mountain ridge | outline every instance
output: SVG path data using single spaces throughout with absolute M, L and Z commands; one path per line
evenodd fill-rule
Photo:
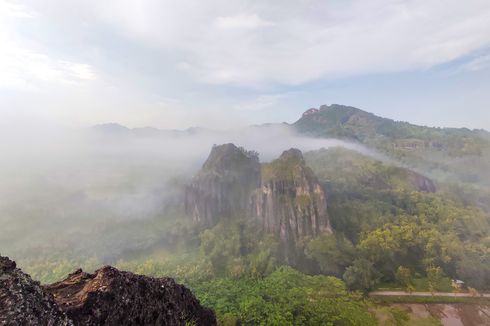
M 307 115 L 325 111 L 329 109 L 335 109 L 348 110 L 349 112 L 353 112 L 370 115 L 375 118 L 382 119 L 397 123 L 407 124 L 418 127 L 439 130 L 461 130 L 486 134 L 486 136 L 490 136 L 490 130 L 482 128 L 473 128 L 465 126 L 455 127 L 433 126 L 414 123 L 407 120 L 399 120 L 386 117 L 380 116 L 368 111 L 360 109 L 356 107 L 348 105 L 334 103 L 330 105 L 323 104 L 318 108 L 311 108 L 303 112 L 303 114 L 295 121 L 291 123 L 283 122 L 279 123 L 267 122 L 249 125 L 246 127 L 260 127 L 274 125 L 286 125 L 291 126 L 296 124 L 300 120 Z M 103 122 L 91 126 L 89 129 L 98 130 L 96 129 L 103 130 L 110 132 L 111 128 L 129 131 L 141 131 L 145 130 L 155 132 L 185 132 L 208 131 L 212 131 L 215 129 L 206 127 L 194 126 L 190 126 L 186 128 L 179 129 L 169 128 L 161 128 L 148 125 L 137 127 L 129 127 L 117 122 Z M 310 114 L 304 114 L 308 112 Z

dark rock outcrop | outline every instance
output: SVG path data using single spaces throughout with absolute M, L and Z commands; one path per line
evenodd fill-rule
M 264 230 L 279 236 L 283 243 L 293 243 L 307 236 L 314 236 L 324 233 L 331 232 L 327 210 L 327 201 L 325 192 L 311 169 L 306 165 L 301 152 L 297 149 L 291 149 L 286 151 L 277 159 L 263 166 L 261 187 L 257 189 L 252 197 L 252 214 L 258 218 Z
M 185 209 L 187 214 L 192 216 L 194 220 L 207 226 L 212 226 L 220 220 L 224 218 L 229 218 L 243 215 L 247 208 L 249 203 L 250 193 L 260 185 L 260 165 L 257 154 L 253 152 L 249 152 L 230 143 L 213 147 L 209 156 L 199 173 L 195 176 L 191 184 L 186 188 L 185 197 Z
M 30 276 L 24 273 L 16 267 L 15 262 L 6 257 L 0 257 L 0 325 L 51 325 L 55 326 L 62 325 L 73 325 L 72 321 L 65 314 L 57 305 L 52 295 L 44 291 L 38 282 L 32 280 Z
M 77 325 L 186 325 L 186 323 L 194 323 L 198 325 L 216 325 L 215 315 L 212 311 L 201 306 L 190 290 L 168 278 L 152 278 L 118 270 L 110 266 L 106 266 L 91 274 L 78 270 L 69 276 L 63 281 L 46 286 L 45 290 L 53 295 L 58 304 Z
M 218 325 L 213 311 L 201 306 L 190 290 L 169 278 L 152 278 L 118 270 L 108 265 L 91 274 L 78 270 L 60 282 L 45 286 L 41 286 L 15 266 L 15 262 L 0 256 L 0 325 L 126 325 Z

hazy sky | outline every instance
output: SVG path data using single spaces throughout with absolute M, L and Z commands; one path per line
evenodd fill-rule
M 148 125 L 165 128 L 185 128 L 196 125 L 222 128 L 253 123 L 293 121 L 306 109 L 332 103 L 352 105 L 383 116 L 427 125 L 490 128 L 490 2 L 486 0 L 343 0 L 327 1 L 305 0 L 249 1 L 217 0 L 36 0 L 28 1 L 0 0 L 0 125 L 31 121 L 77 127 L 106 122 L 116 122 L 133 127 Z

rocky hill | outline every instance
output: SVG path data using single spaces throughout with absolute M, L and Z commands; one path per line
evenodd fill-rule
M 261 223 L 266 231 L 277 234 L 284 241 L 292 240 L 296 241 L 306 236 L 312 236 L 331 231 L 327 211 L 327 200 L 325 192 L 311 169 L 307 167 L 301 152 L 295 148 L 286 151 L 277 159 L 263 166 L 262 170 L 261 187 L 257 189 L 252 198 L 252 206 L 253 214 L 259 218 Z
M 190 324 L 203 325 L 217 325 L 214 312 L 201 306 L 190 290 L 168 278 L 152 278 L 118 270 L 109 266 L 102 268 L 91 274 L 78 270 L 62 281 L 43 287 L 17 268 L 14 262 L 5 257 L 0 257 L 0 325 L 186 325 Z
M 323 105 L 317 110 L 309 110 L 297 121 L 293 125 L 299 132 L 316 136 L 334 137 L 355 140 L 381 148 L 387 145 L 402 150 L 424 149 L 445 151 L 453 155 L 476 155 L 481 153 L 482 149 L 488 145 L 488 133 L 482 130 L 470 130 L 466 128 L 439 128 L 420 126 L 377 116 L 371 113 L 349 106 L 333 104 L 329 105 Z
M 213 147 L 209 156 L 199 172 L 194 178 L 191 184 L 186 188 L 185 195 L 185 209 L 188 215 L 192 216 L 195 222 L 208 226 L 212 226 L 222 219 L 243 216 L 246 211 L 249 204 L 250 193 L 260 185 L 260 165 L 257 154 L 253 152 L 249 152 L 230 143 Z
M 236 217 L 245 217 L 251 219 L 256 219 L 264 230 L 277 236 L 283 243 L 292 245 L 302 238 L 317 235 L 331 231 L 328 218 L 326 194 L 312 170 L 306 166 L 301 151 L 294 149 L 286 150 L 278 159 L 266 164 L 260 165 L 257 156 L 237 147 L 231 143 L 213 147 L 209 157 L 186 191 L 186 203 L 187 213 L 193 216 L 195 221 L 199 222 L 204 221 L 206 225 L 213 225 L 223 219 L 230 219 Z
M 301 118 L 292 125 L 295 130 L 303 134 L 316 137 L 337 138 L 361 143 L 413 168 L 420 170 L 429 175 L 443 181 L 460 182 L 490 186 L 490 175 L 486 172 L 490 167 L 490 133 L 483 130 L 472 130 L 465 128 L 441 128 L 421 126 L 377 116 L 373 114 L 350 106 L 332 104 L 331 106 L 323 105 L 318 109 L 306 111 Z

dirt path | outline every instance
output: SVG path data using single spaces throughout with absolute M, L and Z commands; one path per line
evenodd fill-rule
M 414 292 L 410 293 L 402 291 L 374 291 L 369 293 L 369 296 L 411 296 L 430 297 L 434 296 L 443 297 L 483 297 L 490 298 L 490 294 L 481 294 L 474 296 L 468 293 L 461 293 L 439 292 L 434 292 L 433 294 L 430 292 Z

